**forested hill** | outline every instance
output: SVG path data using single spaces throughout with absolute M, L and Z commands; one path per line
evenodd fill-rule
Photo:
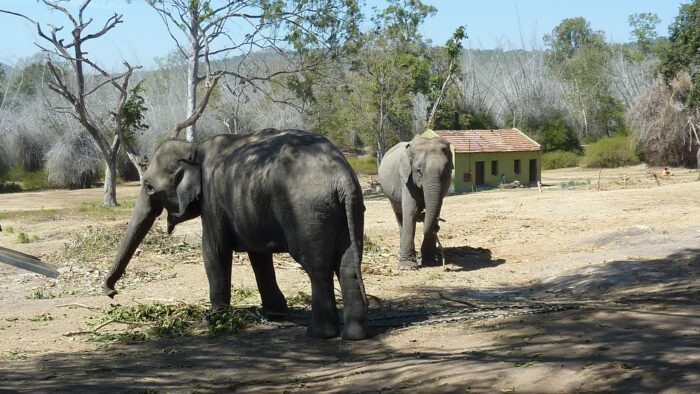
M 131 148 L 130 159 L 150 157 L 160 141 L 170 137 L 174 125 L 186 119 L 188 90 L 200 98 L 211 88 L 208 102 L 197 122 L 197 140 L 216 133 L 244 133 L 264 128 L 301 128 L 324 134 L 341 147 L 373 154 L 379 161 L 386 150 L 400 140 L 408 140 L 427 128 L 454 129 L 517 127 L 540 142 L 550 165 L 616 166 L 644 161 L 657 165 L 695 165 L 699 141 L 694 132 L 700 125 L 700 88 L 695 74 L 700 58 L 694 51 L 700 41 L 693 15 L 700 14 L 700 0 L 683 7 L 667 38 L 654 35 L 656 19 L 650 14 L 636 14 L 635 41 L 627 44 L 611 44 L 583 18 L 566 19 L 545 37 L 542 49 L 503 48 L 490 50 L 463 49 L 462 42 L 468 32 L 458 26 L 452 38 L 442 45 L 432 45 L 417 32 L 431 9 L 420 2 L 400 3 L 416 14 L 416 23 L 404 26 L 404 19 L 391 17 L 393 13 L 407 11 L 391 7 L 384 10 L 375 27 L 329 50 L 293 43 L 299 52 L 265 46 L 241 55 L 220 54 L 209 64 L 199 62 L 199 83 L 195 90 L 187 85 L 188 62 L 178 52 L 157 61 L 155 69 L 135 71 L 128 87 L 128 117 L 117 123 L 126 130 L 117 140 Z M 49 72 L 45 57 L 37 55 L 17 63 L 0 76 L 3 98 L 0 110 L 0 182 L 8 173 L 45 171 L 44 177 L 54 185 L 83 186 L 102 178 L 105 142 L 115 139 L 118 95 L 106 78 L 93 70 L 86 74 L 85 86 L 90 93 L 86 108 L 104 140 L 101 146 L 79 121 L 68 102 L 49 87 L 56 75 L 64 77 L 66 90 L 77 85 L 71 61 L 53 61 L 54 73 Z M 121 156 L 119 173 L 128 178 L 129 162 Z M 590 152 L 601 152 L 599 159 Z

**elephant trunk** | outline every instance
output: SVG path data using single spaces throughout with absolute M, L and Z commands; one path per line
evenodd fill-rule
M 442 201 L 442 189 L 438 179 L 434 181 L 424 183 L 425 218 L 424 219 L 424 238 L 432 239 L 438 231 L 438 221 L 441 209 Z
M 105 294 L 112 298 L 117 294 L 114 288 L 116 283 L 122 276 L 132 256 L 152 226 L 155 220 L 162 211 L 162 207 L 154 207 L 145 191 L 142 189 L 138 200 L 134 209 L 125 234 L 123 236 L 119 250 L 112 266 L 105 279 L 103 286 L 103 290 Z

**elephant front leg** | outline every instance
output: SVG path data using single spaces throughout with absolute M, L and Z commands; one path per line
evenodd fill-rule
M 202 237 L 202 250 L 205 269 L 207 275 L 209 286 L 209 291 L 212 313 L 220 312 L 230 307 L 231 293 L 232 250 L 223 240 L 223 231 L 215 231 L 204 225 Z
M 286 300 L 277 283 L 272 258 L 272 254 L 266 253 L 249 252 L 248 254 L 252 267 L 254 271 L 258 289 L 261 297 L 262 305 L 266 312 L 274 314 L 284 314 L 287 310 L 287 305 Z
M 402 223 L 400 237 L 399 264 L 398 269 L 417 269 L 419 266 L 416 257 L 415 246 L 414 242 L 416 222 L 416 215 L 417 207 L 415 199 L 411 196 L 405 184 L 402 196 Z
M 425 233 L 421 247 L 421 266 L 434 266 L 439 265 L 442 263 L 440 254 L 437 247 L 437 232 L 431 231 Z

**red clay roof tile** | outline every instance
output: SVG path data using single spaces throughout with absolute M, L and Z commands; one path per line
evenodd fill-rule
M 435 133 L 449 141 L 452 145 L 457 153 L 496 152 L 535 151 L 540 151 L 540 145 L 528 137 L 516 128 L 511 129 L 475 130 L 434 130 Z

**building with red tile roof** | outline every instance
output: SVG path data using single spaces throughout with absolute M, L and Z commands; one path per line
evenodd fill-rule
M 516 128 L 510 129 L 466 130 L 429 130 L 422 134 L 425 138 L 441 137 L 450 142 L 453 155 L 454 171 L 451 192 L 464 192 L 477 190 L 517 181 L 523 185 L 537 184 L 541 179 L 541 148 L 539 144 Z

